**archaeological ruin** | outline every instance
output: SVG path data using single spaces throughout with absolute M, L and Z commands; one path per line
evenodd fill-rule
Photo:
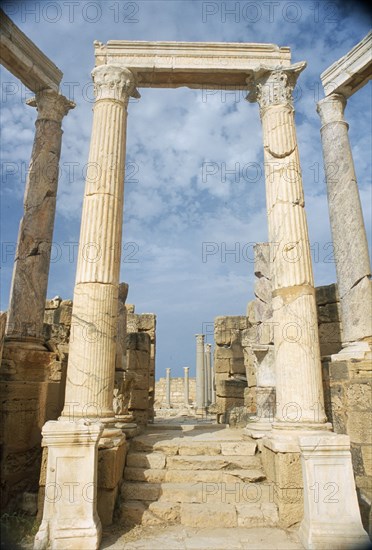
M 156 525 L 178 524 L 194 527 L 294 527 L 303 549 L 363 547 L 372 535 L 372 402 L 372 285 L 368 245 L 344 112 L 349 98 L 371 79 L 372 32 L 321 75 L 325 97 L 318 102 L 330 217 L 337 272 L 336 284 L 315 288 L 312 268 L 292 93 L 307 62 L 292 63 L 290 48 L 270 44 L 236 43 L 95 41 L 95 66 L 92 72 L 95 94 L 89 164 L 101 166 L 100 172 L 87 174 L 73 299 L 46 298 L 56 202 L 63 119 L 76 105 L 58 92 L 63 74 L 2 11 L 1 16 L 1 63 L 36 95 L 28 104 L 37 109 L 36 127 L 26 187 L 8 310 L 0 315 L 0 380 L 2 411 L 1 454 L 2 512 L 19 510 L 33 494 L 38 525 L 34 549 L 100 549 L 103 527 L 113 524 Z M 247 109 L 256 109 L 262 124 L 269 242 L 255 244 L 255 297 L 240 316 L 220 316 L 215 319 L 213 351 L 204 334 L 195 334 L 195 365 L 183 366 L 184 377 L 172 377 L 171 369 L 159 380 L 156 361 L 156 313 L 137 313 L 133 304 L 127 304 L 128 285 L 120 280 L 127 114 L 130 97 L 140 98 L 139 88 L 174 88 L 178 87 L 247 90 Z M 86 252 L 93 243 L 103 253 L 92 263 Z

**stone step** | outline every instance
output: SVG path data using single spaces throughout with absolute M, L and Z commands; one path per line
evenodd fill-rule
M 278 524 L 277 506 L 273 503 L 229 504 L 184 503 L 180 504 L 164 501 L 148 502 L 132 500 L 122 503 L 120 510 L 121 521 L 131 524 L 155 525 L 180 523 L 185 526 L 198 527 L 226 527 L 233 528 L 238 526 L 249 527 L 272 527 Z
M 147 502 L 154 501 L 160 502 L 165 501 L 175 503 L 221 504 L 253 505 L 260 506 L 263 504 L 273 503 L 274 499 L 274 485 L 268 482 L 250 483 L 239 482 L 231 483 L 219 482 L 173 483 L 153 483 L 133 482 L 127 481 L 122 483 L 121 490 L 121 496 L 124 501 L 130 501 L 134 500 Z
M 128 467 L 150 469 L 185 470 L 220 470 L 245 469 L 258 469 L 261 465 L 260 459 L 258 455 L 214 455 L 210 456 L 204 455 L 167 455 L 158 451 L 149 453 L 135 452 L 130 451 L 127 456 L 126 465 Z
M 220 454 L 225 455 L 243 455 L 252 456 L 256 453 L 257 443 L 252 440 L 245 441 L 232 439 L 230 440 L 212 441 L 188 437 L 182 438 L 177 437 L 172 439 L 167 438 L 159 440 L 158 433 L 156 439 L 143 436 L 138 437 L 131 442 L 130 452 L 161 452 L 168 456 L 181 455 L 216 455 Z
M 166 465 L 167 469 L 180 470 L 225 470 L 248 469 L 255 469 L 261 467 L 261 462 L 259 456 L 222 455 L 210 456 L 192 456 L 184 455 L 182 456 L 169 456 L 166 460 Z
M 148 469 L 132 467 L 126 467 L 124 471 L 124 479 L 128 481 L 137 481 L 158 483 L 169 482 L 219 482 L 232 483 L 241 481 L 246 483 L 264 481 L 266 478 L 264 472 L 260 468 L 250 469 L 224 470 L 177 470 L 155 469 Z

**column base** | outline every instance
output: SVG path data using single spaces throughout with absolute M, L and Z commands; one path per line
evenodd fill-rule
M 290 422 L 284 421 L 276 420 L 272 423 L 273 433 L 292 432 L 299 432 L 320 431 L 332 431 L 332 424 L 328 422 L 323 423 L 311 422 Z
M 50 547 L 51 542 L 53 550 L 98 550 L 102 534 L 102 528 L 100 522 L 91 526 L 82 528 L 75 525 L 61 527 L 57 526 L 57 521 L 51 522 L 42 521 L 34 542 L 33 550 L 44 550 Z
M 301 524 L 299 533 L 300 539 L 306 548 L 313 550 L 328 548 L 348 549 L 368 547 L 369 538 L 362 525 L 358 503 L 352 467 L 349 436 L 332 433 L 299 437 L 299 441 L 304 482 L 304 518 Z
M 101 523 L 97 513 L 97 488 L 98 442 L 104 427 L 100 424 L 90 424 L 85 421 L 75 422 L 49 421 L 44 426 L 42 431 L 43 439 L 43 446 L 48 447 L 48 456 L 46 472 L 45 497 L 42 522 L 34 542 L 34 550 L 45 550 L 50 547 L 54 550 L 98 550 L 101 538 Z
M 271 435 L 272 431 L 272 427 L 273 423 L 267 419 L 267 421 L 262 418 L 256 422 L 254 421 L 251 422 L 243 429 L 243 433 L 254 439 L 260 439 Z
M 13 336 L 5 336 L 4 343 L 5 347 L 28 349 L 39 351 L 49 351 L 45 343 L 44 338 L 30 337 Z

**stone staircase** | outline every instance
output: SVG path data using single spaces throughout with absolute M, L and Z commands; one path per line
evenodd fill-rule
M 170 524 L 180 524 L 193 527 L 264 527 L 277 525 L 278 521 L 277 509 L 273 496 L 274 486 L 266 480 L 255 440 L 244 437 L 242 431 L 215 425 L 181 425 L 179 426 L 152 426 L 143 434 L 131 440 L 121 490 L 120 516 L 122 521 L 131 524 L 153 525 Z

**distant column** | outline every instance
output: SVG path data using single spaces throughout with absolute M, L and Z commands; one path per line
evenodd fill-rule
M 170 368 L 166 368 L 166 404 L 169 409 L 171 406 L 171 370 Z
M 61 128 L 63 118 L 75 105 L 72 101 L 52 90 L 44 90 L 37 93 L 34 99 L 28 100 L 27 104 L 37 108 L 38 116 L 35 123 L 36 127 L 24 198 L 24 213 L 19 228 L 17 248 L 14 265 L 6 330 L 6 341 L 15 340 L 29 343 L 30 347 L 40 347 L 44 343 L 42 334 L 54 225 L 62 136 L 63 132 Z
M 334 246 L 334 253 L 340 301 L 342 332 L 342 343 L 345 350 L 340 353 L 340 358 L 347 353 L 352 358 L 361 358 L 371 349 L 368 343 L 372 338 L 372 320 L 371 313 L 372 293 L 371 270 L 366 232 L 348 133 L 348 125 L 344 118 L 346 100 L 341 94 L 332 94 L 318 102 L 317 110 L 321 118 L 321 133 L 331 229 Z
M 206 393 L 207 397 L 206 402 L 207 405 L 211 404 L 212 400 L 211 383 L 212 383 L 211 372 L 211 344 L 205 344 L 205 359 L 206 381 L 206 386 L 207 390 Z
M 189 367 L 184 367 L 184 403 L 187 407 L 189 404 Z
M 197 412 L 202 413 L 205 407 L 205 393 L 204 358 L 204 335 L 198 334 L 196 337 L 196 404 Z

